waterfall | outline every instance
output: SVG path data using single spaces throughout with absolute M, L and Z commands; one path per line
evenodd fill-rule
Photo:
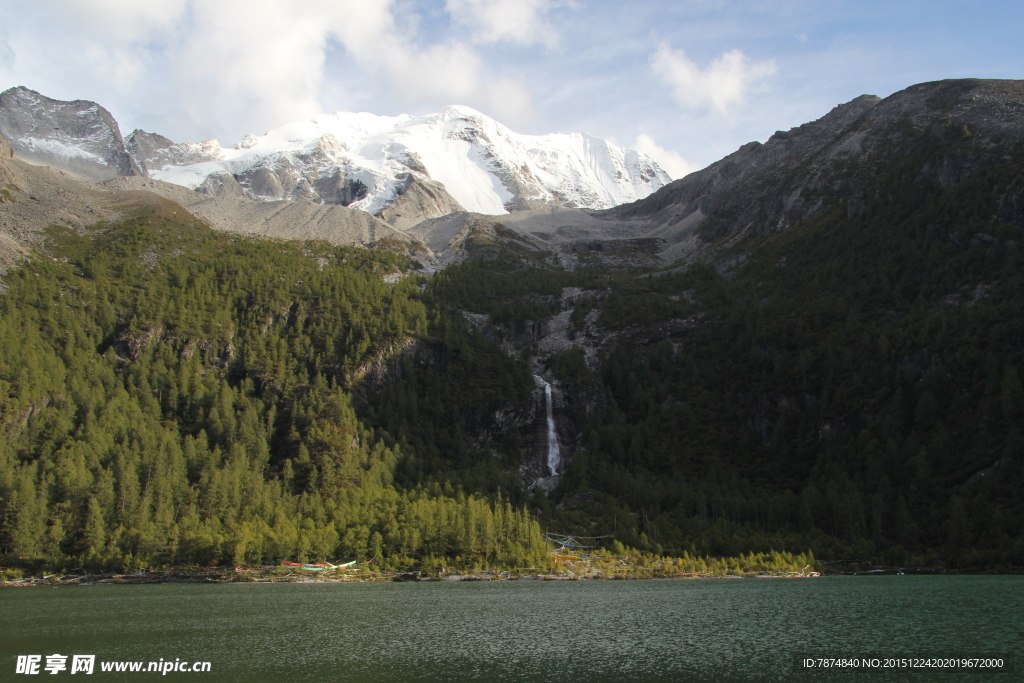
M 547 461 L 548 467 L 552 476 L 556 476 L 558 467 L 560 463 L 560 453 L 558 439 L 553 415 L 552 394 L 551 385 L 542 378 L 538 376 L 536 376 L 544 385 L 546 408 L 547 436 Z

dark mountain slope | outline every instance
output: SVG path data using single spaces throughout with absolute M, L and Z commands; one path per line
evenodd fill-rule
M 611 414 L 584 427 L 583 454 L 568 478 L 566 491 L 597 489 L 646 512 L 640 525 L 667 546 L 702 537 L 696 548 L 727 552 L 787 530 L 824 556 L 960 566 L 1024 563 L 1024 442 L 1021 425 L 1024 418 L 1024 282 L 1020 201 L 1024 188 L 1024 148 L 1006 117 L 967 112 L 976 132 L 962 123 L 890 132 L 899 145 L 877 149 L 873 165 L 847 171 L 841 180 L 857 190 L 857 201 L 824 201 L 819 211 L 783 231 L 737 243 L 733 252 L 750 258 L 726 279 L 708 267 L 650 280 L 622 281 L 602 305 L 602 325 L 631 334 L 601 365 L 599 379 L 613 397 Z M 666 335 L 674 320 L 698 317 L 701 322 L 693 331 Z M 945 112 L 957 112 L 965 93 L 954 91 Z M 979 94 L 983 109 L 991 105 L 988 91 Z M 821 181 L 840 182 L 837 172 Z
M 599 218 L 645 228 L 647 236 L 667 240 L 663 255 L 671 259 L 693 253 L 730 234 L 765 235 L 783 230 L 837 202 L 845 202 L 850 213 L 860 211 L 870 178 L 916 145 L 922 132 L 942 138 L 950 128 L 965 129 L 972 134 L 968 152 L 953 159 L 937 159 L 921 173 L 938 181 L 946 188 L 968 179 L 986 158 L 1003 155 L 1006 146 L 1024 139 L 1024 82 L 968 79 L 931 82 L 913 86 L 884 99 L 866 95 L 838 107 L 821 119 L 773 136 L 764 144 L 753 142 L 708 167 L 676 181 L 644 199 L 592 215 Z M 1020 220 L 1024 200 L 1016 195 L 1006 198 L 999 208 L 1014 220 Z
M 571 349 L 540 360 L 553 370 L 561 402 L 556 411 L 569 464 L 549 510 L 552 527 L 590 534 L 615 532 L 624 543 L 671 552 L 730 554 L 779 548 L 812 548 L 818 557 L 922 566 L 989 567 L 1024 564 L 1024 388 L 1024 253 L 1024 146 L 1014 114 L 1020 98 L 1018 83 L 956 82 L 919 86 L 873 106 L 843 133 L 848 144 L 860 137 L 869 152 L 846 158 L 818 148 L 802 171 L 789 159 L 776 174 L 766 165 L 755 176 L 780 188 L 784 176 L 801 186 L 792 206 L 803 206 L 784 230 L 775 219 L 722 242 L 716 264 L 669 269 L 664 275 L 589 270 L 552 276 L 512 267 L 452 268 L 443 281 L 452 299 L 474 312 L 509 318 L 499 292 L 513 292 L 523 319 L 559 313 L 560 305 L 576 305 L 569 322 L 581 335 L 565 345 L 599 342 L 597 352 Z M 772 215 L 776 195 L 743 195 L 749 217 Z M 553 296 L 560 285 L 584 289 L 570 298 Z M 654 205 L 653 217 L 678 205 Z M 818 135 L 813 127 L 795 137 Z

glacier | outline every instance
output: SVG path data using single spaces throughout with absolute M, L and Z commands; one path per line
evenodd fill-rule
M 338 112 L 317 115 L 310 120 L 286 124 L 260 136 L 248 135 L 234 147 L 223 147 L 217 140 L 173 145 L 155 158 L 138 160 L 153 178 L 195 189 L 216 175 L 231 174 L 252 198 L 268 200 L 307 198 L 324 203 L 337 203 L 376 214 L 394 202 L 413 179 L 438 181 L 465 210 L 483 214 L 498 215 L 542 205 L 595 209 L 607 208 L 642 198 L 670 182 L 671 178 L 646 155 L 582 133 L 535 135 L 519 134 L 470 107 L 455 105 L 429 115 L 382 116 L 368 113 Z M 194 163 L 163 163 L 154 168 L 154 160 L 187 159 Z

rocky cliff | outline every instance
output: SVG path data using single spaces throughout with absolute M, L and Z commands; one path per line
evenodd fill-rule
M 59 168 L 86 180 L 99 181 L 121 176 L 144 175 L 144 171 L 128 152 L 116 121 L 108 111 L 96 103 L 82 100 L 68 101 L 53 100 L 25 87 L 15 87 L 0 94 L 0 134 L 8 140 L 16 155 L 27 162 Z

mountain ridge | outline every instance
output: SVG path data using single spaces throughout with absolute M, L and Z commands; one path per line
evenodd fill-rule
M 724 158 L 671 183 L 644 198 L 608 209 L 509 217 L 503 223 L 517 231 L 546 240 L 553 248 L 573 253 L 581 240 L 596 244 L 624 239 L 644 238 L 661 241 L 657 253 L 662 262 L 714 260 L 743 239 L 769 236 L 811 218 L 826 208 L 840 206 L 845 211 L 860 212 L 876 172 L 891 164 L 896 155 L 911 154 L 920 146 L 966 129 L 972 152 L 965 157 L 951 157 L 922 170 L 922 181 L 936 181 L 948 188 L 970 177 L 986 158 L 1007 153 L 1009 147 L 1024 140 L 1024 81 L 961 79 L 916 84 L 884 98 L 866 94 L 838 106 L 819 119 L 772 135 L 765 143 L 749 142 Z M 1024 194 L 1010 194 L 1002 201 L 1012 221 L 1024 221 Z
M 710 166 L 668 184 L 638 200 L 605 209 L 565 208 L 523 190 L 511 199 L 518 210 L 500 216 L 470 209 L 473 203 L 453 195 L 450 188 L 427 174 L 429 159 L 406 145 L 391 145 L 385 155 L 393 173 L 387 182 L 394 199 L 373 217 L 357 208 L 382 197 L 370 191 L 376 180 L 363 181 L 333 164 L 349 145 L 319 124 L 302 124 L 289 153 L 313 155 L 329 173 L 282 182 L 284 171 L 272 168 L 276 152 L 264 154 L 274 140 L 288 138 L 287 126 L 262 140 L 249 135 L 235 151 L 247 160 L 232 173 L 228 161 L 198 163 L 196 192 L 157 181 L 123 181 L 170 196 L 206 216 L 215 227 L 292 238 L 313 237 L 364 245 L 374 235 L 443 247 L 423 253 L 427 261 L 448 262 L 466 257 L 460 225 L 474 224 L 469 234 L 487 232 L 500 242 L 512 235 L 540 258 L 568 266 L 600 259 L 631 265 L 715 260 L 741 240 L 767 236 L 811 218 L 828 206 L 855 213 L 861 209 L 875 170 L 889 163 L 893 154 L 904 154 L 961 126 L 971 134 L 971 155 L 946 159 L 922 170 L 922 179 L 950 186 L 970 176 L 983 158 L 1024 137 L 1024 83 L 1017 81 L 962 79 L 916 84 L 883 99 L 867 94 L 840 105 L 816 120 L 773 135 L 763 143 L 751 142 Z M 169 139 L 135 130 L 127 139 L 126 149 L 140 155 L 137 167 L 163 159 L 183 164 L 223 152 L 217 142 L 172 144 Z M 450 106 L 446 129 L 465 152 L 477 141 L 503 136 L 473 122 L 474 110 Z M 381 129 L 435 125 L 431 117 L 379 117 L 367 114 L 348 114 L 348 124 L 362 126 L 369 139 Z M 610 255 L 628 240 L 647 240 L 640 256 L 622 261 Z M 1011 221 L 1024 217 L 1024 194 L 1012 193 L 1001 201 Z M 333 125 L 341 125 L 336 115 L 321 115 Z M 293 199 L 281 199 L 287 185 Z M 175 169 L 194 169 L 195 163 Z M 488 175 L 475 166 L 474 174 Z
M 379 216 L 414 185 L 416 202 L 407 197 L 405 210 L 388 212 L 408 223 L 412 206 L 417 208 L 424 219 L 459 210 L 498 215 L 543 205 L 605 208 L 645 196 L 671 180 L 648 156 L 585 134 L 520 135 L 472 108 L 454 104 L 426 116 L 379 116 L 363 112 L 320 114 L 307 121 L 287 123 L 258 136 L 250 134 L 229 148 L 217 140 L 177 143 L 161 135 L 137 129 L 123 139 L 117 123 L 107 110 L 95 102 L 54 100 L 20 85 L 0 94 L 0 135 L 9 139 L 17 154 L 27 162 L 53 166 L 94 182 L 121 176 L 147 176 L 196 190 L 229 174 L 249 198 L 266 201 L 302 199 L 351 207 Z
M 827 199 L 845 199 L 851 212 L 859 210 L 864 188 L 849 179 L 846 165 L 885 163 L 884 155 L 899 147 L 914 132 L 941 137 L 948 126 L 965 125 L 986 137 L 978 152 L 990 145 L 1024 137 L 1024 82 L 965 79 L 920 83 L 883 98 L 865 95 L 837 107 L 820 119 L 786 131 L 778 131 L 765 143 L 748 143 L 729 156 L 672 184 L 647 198 L 597 214 L 605 218 L 641 221 L 649 227 L 647 236 L 664 236 L 677 245 L 685 237 L 706 244 L 740 231 L 763 236 L 782 230 L 819 212 Z M 905 121 L 910 127 L 900 129 Z
M 487 214 L 502 214 L 542 203 L 572 207 L 605 208 L 649 193 L 666 183 L 669 177 L 644 155 L 581 133 L 522 136 L 474 109 L 454 104 L 426 116 L 381 116 L 365 113 L 336 112 L 317 115 L 308 121 L 288 123 L 259 136 L 249 135 L 230 149 L 213 140 L 175 145 L 151 152 L 151 157 L 138 160 L 148 165 L 152 177 L 196 188 L 212 173 L 231 172 L 253 197 L 279 199 L 312 192 L 324 202 L 348 205 L 377 214 L 393 202 L 410 177 L 440 182 L 465 210 Z M 156 169 L 161 160 L 175 161 Z

